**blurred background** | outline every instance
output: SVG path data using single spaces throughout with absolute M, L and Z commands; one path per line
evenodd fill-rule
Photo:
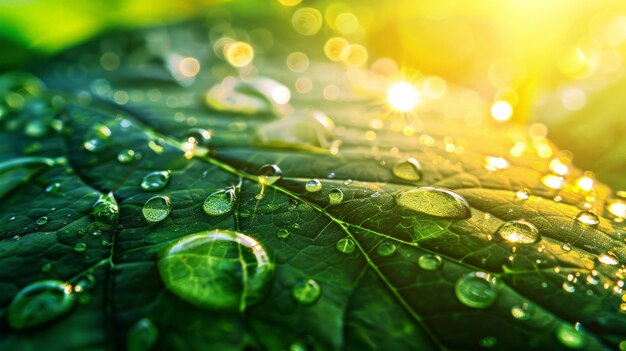
M 471 90 L 490 105 L 485 114 L 499 123 L 520 123 L 528 125 L 530 133 L 553 140 L 559 147 L 570 150 L 576 165 L 595 172 L 600 179 L 618 188 L 626 189 L 626 118 L 621 110 L 626 89 L 624 56 L 626 52 L 626 1 L 614 0 L 581 1 L 577 0 L 397 0 L 393 1 L 357 0 L 331 1 L 283 0 L 179 0 L 175 1 L 121 0 L 95 1 L 67 0 L 0 0 L 0 71 L 36 65 L 47 57 L 113 29 L 156 26 L 203 17 L 218 24 L 235 18 L 262 21 L 267 18 L 267 31 L 288 24 L 301 39 L 294 40 L 293 46 L 316 45 L 323 58 L 332 61 L 341 61 L 348 67 L 363 67 L 382 74 L 392 73 L 411 79 L 433 78 L 423 86 L 435 92 L 447 87 L 460 86 Z M 255 48 L 256 42 L 250 39 L 250 45 Z

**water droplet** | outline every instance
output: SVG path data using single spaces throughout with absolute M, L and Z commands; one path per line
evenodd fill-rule
M 100 124 L 95 124 L 92 128 L 88 134 L 83 146 L 87 150 L 93 152 L 99 152 L 105 149 L 108 145 L 111 134 L 111 130 L 107 126 Z
M 163 220 L 168 217 L 171 209 L 171 202 L 169 197 L 160 195 L 157 195 L 147 200 L 143 207 L 142 212 L 145 219 L 151 222 L 158 222 Z
M 44 216 L 42 216 L 36 220 L 36 224 L 39 225 L 43 225 L 47 224 L 49 220 L 48 217 Z
M 205 200 L 203 204 L 203 208 L 204 212 L 208 214 L 213 216 L 217 216 L 222 215 L 228 213 L 233 209 L 236 197 L 234 188 L 230 188 L 228 189 L 220 190 L 213 193 L 208 196 Z
M 394 254 L 397 249 L 397 246 L 391 243 L 385 242 L 378 246 L 377 252 L 379 256 L 383 257 L 387 257 L 392 255 L 393 254 Z
M 488 348 L 490 348 L 496 345 L 497 344 L 497 340 L 496 338 L 492 336 L 488 336 L 481 339 L 479 343 L 481 347 Z
M 429 271 L 433 271 L 437 270 L 443 265 L 443 261 L 441 257 L 438 255 L 426 254 L 419 257 L 418 262 L 419 267 L 425 270 Z
M 94 276 L 90 274 L 85 274 L 75 285 L 74 289 L 76 293 L 83 293 L 88 290 L 89 290 L 95 286 L 96 282 L 96 280 Z
M 291 234 L 288 230 L 281 228 L 282 229 L 278 229 L 276 235 L 280 238 L 284 239 L 289 237 Z
M 61 183 L 57 182 L 53 182 L 55 183 L 52 183 L 45 188 L 45 192 L 48 193 L 56 193 L 61 187 Z
M 170 178 L 170 171 L 155 171 L 147 174 L 143 179 L 141 185 L 141 189 L 148 191 L 154 191 L 159 190 L 165 188 L 169 184 Z
M 565 281 L 562 285 L 563 290 L 568 293 L 572 293 L 576 291 L 576 287 L 573 283 L 569 281 Z
M 492 156 L 486 156 L 484 160 L 484 167 L 487 171 L 492 172 L 494 172 L 508 168 L 510 164 L 509 163 L 505 158 Z
M 119 208 L 117 203 L 112 193 L 107 193 L 109 194 L 99 196 L 99 198 L 94 204 L 92 208 L 92 213 L 94 217 L 96 226 L 101 229 L 108 229 L 114 227 L 117 223 L 119 216 Z
M 422 168 L 420 164 L 416 159 L 410 157 L 406 159 L 401 160 L 394 164 L 392 171 L 395 176 L 401 179 L 412 181 L 419 181 L 422 177 Z
M 597 226 L 599 223 L 599 218 L 593 211 L 589 210 L 584 210 L 580 212 L 575 216 L 575 220 L 583 224 L 591 226 Z
M 566 252 L 568 252 L 572 250 L 572 248 L 570 244 L 566 243 L 564 243 L 561 247 L 562 250 Z
M 339 240 L 338 239 L 336 246 L 337 250 L 338 250 L 343 253 L 349 254 L 355 251 L 356 246 L 353 240 L 349 238 L 343 238 Z
M 78 243 L 74 246 L 73 250 L 78 253 L 81 253 L 86 251 L 87 249 L 87 245 L 84 243 Z
M 500 237 L 510 242 L 517 244 L 532 244 L 538 242 L 541 238 L 538 230 L 532 223 L 522 220 L 518 220 L 505 223 L 498 228 L 496 232 Z
M 306 191 L 311 192 L 317 192 L 321 190 L 322 190 L 322 183 L 317 179 L 310 179 L 305 185 L 305 187 Z
M 533 309 L 532 308 L 528 303 L 522 303 L 521 305 L 517 305 L 512 307 L 511 309 L 511 313 L 514 318 L 518 320 L 522 320 L 522 321 L 530 319 L 532 314 Z
M 277 181 L 282 177 L 282 172 L 280 168 L 275 164 L 266 164 L 260 168 L 259 183 L 264 184 L 273 184 Z
M 342 202 L 344 196 L 343 192 L 339 189 L 338 188 L 334 188 L 329 191 L 329 203 L 330 205 L 334 205 L 338 204 Z
M 353 181 L 350 179 L 348 179 L 344 181 L 344 185 L 346 185 L 346 186 L 351 184 Z
M 273 266 L 264 248 L 255 239 L 240 233 L 222 230 L 215 230 L 193 234 L 185 237 L 178 242 L 166 249 L 158 263 L 160 274 L 165 285 L 176 295 L 182 299 L 200 307 L 215 310 L 236 310 L 243 311 L 246 307 L 259 301 L 264 295 L 273 271 Z
M 610 252 L 599 255 L 598 258 L 597 258 L 599 262 L 605 265 L 613 266 L 619 264 L 619 260 L 618 259 L 613 253 Z
M 471 213 L 469 205 L 465 199 L 460 195 L 448 189 L 436 187 L 421 187 L 421 188 L 406 190 L 397 194 L 396 201 L 398 205 L 404 208 L 429 215 L 439 217 L 457 219 L 465 219 L 470 217 Z
M 599 274 L 598 271 L 593 270 L 591 273 L 592 274 L 587 275 L 586 280 L 587 283 L 591 285 L 598 285 L 600 282 Z
M 484 272 L 471 272 L 461 277 L 455 284 L 455 293 L 460 302 L 469 307 L 474 308 L 483 309 L 492 305 L 495 301 L 498 295 L 498 290 L 499 288 L 497 280 L 494 276 Z
M 292 296 L 299 304 L 306 305 L 310 305 L 316 302 L 320 296 L 321 292 L 321 288 L 315 280 L 311 279 L 301 280 L 295 283 L 291 290 Z
M 576 330 L 572 325 L 563 324 L 557 328 L 556 333 L 557 338 L 561 343 L 567 347 L 575 349 L 579 349 L 583 348 L 586 344 L 586 338 L 582 330 Z
M 124 164 L 133 162 L 136 159 L 137 155 L 134 150 L 130 149 L 126 150 L 124 150 L 119 152 L 117 156 L 117 158 L 120 163 L 124 163 Z
M 518 191 L 517 191 L 515 195 L 516 195 L 516 199 L 521 200 L 527 200 L 530 196 L 530 190 L 526 188 L 523 189 Z
M 204 129 L 200 128 L 193 128 L 188 130 L 185 134 L 185 141 L 202 146 L 206 147 L 211 140 L 211 133 Z
M 158 329 L 149 318 L 142 318 L 131 327 L 128 333 L 127 340 L 127 351 L 146 351 L 152 349 L 158 338 Z
M 625 200 L 620 198 L 621 199 L 608 199 L 605 206 L 607 211 L 612 215 L 620 219 L 626 219 L 626 202 Z
M 555 174 L 545 174 L 541 179 L 542 184 L 552 189 L 561 189 L 563 188 L 565 183 L 565 179 L 563 176 Z
M 22 329 L 34 327 L 49 322 L 62 316 L 69 312 L 75 306 L 76 296 L 73 292 L 73 287 L 69 284 L 62 281 L 54 280 L 45 280 L 33 283 L 25 287 L 16 294 L 8 308 L 8 321 L 10 326 L 16 329 Z

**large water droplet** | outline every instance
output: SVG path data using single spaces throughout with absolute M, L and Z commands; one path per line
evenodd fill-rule
M 160 274 L 165 286 L 180 298 L 197 306 L 213 310 L 237 310 L 242 311 L 249 305 L 256 303 L 265 295 L 267 284 L 272 276 L 273 266 L 265 250 L 255 239 L 243 234 L 229 231 L 215 230 L 193 234 L 185 237 L 178 242 L 166 249 L 158 263 Z
M 538 230 L 533 224 L 523 220 L 518 220 L 505 223 L 498 228 L 496 232 L 500 237 L 510 242 L 517 244 L 532 244 L 538 242 L 541 238 Z
M 429 215 L 439 217 L 457 219 L 465 219 L 470 217 L 471 213 L 469 205 L 465 199 L 460 195 L 448 189 L 436 187 L 421 187 L 421 188 L 406 190 L 401 192 L 396 195 L 396 201 L 398 205 L 404 208 Z
M 277 181 L 282 177 L 282 172 L 280 168 L 275 164 L 266 164 L 260 168 L 259 173 L 260 173 L 259 178 L 259 183 L 264 184 L 273 184 Z
M 429 271 L 433 271 L 437 270 L 443 265 L 443 261 L 441 257 L 438 255 L 426 254 L 419 257 L 418 262 L 419 267 L 425 270 Z
M 605 253 L 598 256 L 598 261 L 604 265 L 613 266 L 620 264 L 618 259 L 613 253 L 609 252 Z
M 614 199 L 608 199 L 605 206 L 607 211 L 612 215 L 622 220 L 626 219 L 626 200 L 620 198 L 616 198 Z
M 343 192 L 339 189 L 335 188 L 330 190 L 328 195 L 329 197 L 329 203 L 330 205 L 334 205 L 338 204 L 342 202 L 344 196 Z
M 94 204 L 92 208 L 92 213 L 94 217 L 96 226 L 101 229 L 108 229 L 114 227 L 117 223 L 119 216 L 119 208 L 117 203 L 112 193 L 107 193 L 109 194 L 99 196 L 99 198 Z
M 492 305 L 495 301 L 498 295 L 499 286 L 495 277 L 485 272 L 471 272 L 461 277 L 455 284 L 455 293 L 460 302 L 469 307 L 474 308 L 483 309 Z
M 591 226 L 597 226 L 599 223 L 599 218 L 593 211 L 589 210 L 584 210 L 580 212 L 575 216 L 575 220 L 583 224 Z
M 170 180 L 170 171 L 155 171 L 149 173 L 145 175 L 141 183 L 141 188 L 148 191 L 154 191 L 159 190 L 165 188 L 168 184 Z
M 586 338 L 582 330 L 576 330 L 572 325 L 563 324 L 556 329 L 556 335 L 558 339 L 561 343 L 567 347 L 575 349 L 579 349 L 583 348 L 586 344 Z
M 208 214 L 213 216 L 217 216 L 222 215 L 228 213 L 233 209 L 236 197 L 234 188 L 230 188 L 228 189 L 220 190 L 209 195 L 205 200 L 203 204 L 203 208 L 204 212 Z
M 158 338 L 158 329 L 149 318 L 142 318 L 132 326 L 128 333 L 127 340 L 127 351 L 146 351 L 152 349 Z
M 109 140 L 111 136 L 111 130 L 107 126 L 100 124 L 95 124 L 92 128 L 88 133 L 85 141 L 83 145 L 86 150 L 93 152 L 99 152 L 103 150 L 108 146 Z
M 343 238 L 339 240 L 338 239 L 336 246 L 337 250 L 338 250 L 343 253 L 349 254 L 355 251 L 356 246 L 353 240 L 349 238 Z
M 303 305 L 308 305 L 312 304 L 316 302 L 320 296 L 321 292 L 321 288 L 315 280 L 311 279 L 302 280 L 295 283 L 291 290 L 293 298 L 299 303 Z
M 33 327 L 49 322 L 62 316 L 70 311 L 75 304 L 76 298 L 71 285 L 62 281 L 54 280 L 45 280 L 30 284 L 17 293 L 8 308 L 8 322 L 10 326 L 16 329 L 21 329 Z
M 168 217 L 171 209 L 171 202 L 168 196 L 157 195 L 147 200 L 142 209 L 143 216 L 150 222 L 158 222 L 163 220 Z
M 305 185 L 305 187 L 306 191 L 311 192 L 317 192 L 321 190 L 322 190 L 322 183 L 317 179 L 310 179 Z
M 394 164 L 392 171 L 395 176 L 401 179 L 412 181 L 419 181 L 422 177 L 422 168 L 419 162 L 416 159 L 408 157 L 407 159 L 401 160 Z

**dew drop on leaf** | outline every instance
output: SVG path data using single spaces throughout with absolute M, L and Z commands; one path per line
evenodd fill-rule
M 322 190 L 322 183 L 317 179 L 310 179 L 305 185 L 305 187 L 306 191 L 311 192 L 317 192 L 321 190 Z
M 512 221 L 503 224 L 497 229 L 496 234 L 502 238 L 512 243 L 519 244 L 532 244 L 537 242 L 542 239 L 538 230 L 532 223 L 522 220 Z
M 568 293 L 572 293 L 576 291 L 576 287 L 573 283 L 569 281 L 565 281 L 562 285 L 563 290 Z
M 92 128 L 88 133 L 86 139 L 83 144 L 83 147 L 87 150 L 91 152 L 99 152 L 104 150 L 108 146 L 111 135 L 111 130 L 107 126 L 100 124 L 95 124 Z
M 575 220 L 580 223 L 590 226 L 597 226 L 599 223 L 599 218 L 593 211 L 589 210 L 584 210 L 580 212 L 575 216 Z
M 166 287 L 183 300 L 200 307 L 212 310 L 219 310 L 242 311 L 248 306 L 257 302 L 265 296 L 267 284 L 272 276 L 274 266 L 260 243 L 253 238 L 244 234 L 225 230 L 212 230 L 186 236 L 165 250 L 158 263 L 159 272 Z
M 158 330 L 154 323 L 148 318 L 144 317 L 135 323 L 129 330 L 127 337 L 126 349 L 129 351 L 143 351 L 150 350 L 156 342 L 158 338 Z
M 264 184 L 273 184 L 277 181 L 282 177 L 282 172 L 280 168 L 275 164 L 266 164 L 260 168 L 259 173 L 260 173 L 259 178 L 259 183 Z
M 597 259 L 601 264 L 609 266 L 614 266 L 619 264 L 619 260 L 618 259 L 615 255 L 610 252 L 599 255 Z
M 76 300 L 76 296 L 71 285 L 65 282 L 57 280 L 45 280 L 30 284 L 19 291 L 12 301 L 8 308 L 8 322 L 10 326 L 16 329 L 21 329 L 35 327 L 58 318 L 66 314 L 74 307 Z
M 430 271 L 434 271 L 439 269 L 443 265 L 443 261 L 441 257 L 438 255 L 428 254 L 426 254 L 419 257 L 418 262 L 419 267 L 425 270 Z
M 561 247 L 562 250 L 566 252 L 568 252 L 572 250 L 572 248 L 570 244 L 566 243 L 564 243 Z
M 455 293 L 460 302 L 467 306 L 472 308 L 483 309 L 492 305 L 495 301 L 498 295 L 498 283 L 496 277 L 484 272 L 471 272 L 458 279 L 455 285 Z
M 344 196 L 343 192 L 339 189 L 335 188 L 330 190 L 328 195 L 329 197 L 329 204 L 332 205 L 340 204 L 342 201 Z
M 419 181 L 422 177 L 422 168 L 419 162 L 414 158 L 409 157 L 405 159 L 401 160 L 394 164 L 392 171 L 395 176 L 401 179 L 412 181 Z
M 276 233 L 277 237 L 284 239 L 289 237 L 292 234 L 289 231 L 283 228 L 279 229 L 278 229 Z
M 74 245 L 73 250 L 78 253 L 81 253 L 86 251 L 87 247 L 88 246 L 84 243 L 78 243 Z
M 213 193 L 208 196 L 205 200 L 203 204 L 203 208 L 204 212 L 208 214 L 213 216 L 217 216 L 222 215 L 228 213 L 233 210 L 234 205 L 236 197 L 234 188 L 230 188 L 228 189 L 220 190 Z
M 119 152 L 117 155 L 117 159 L 120 163 L 124 163 L 125 164 L 133 162 L 136 158 L 137 155 L 135 151 L 131 149 L 127 149 L 129 150 L 124 150 Z
M 530 196 L 530 190 L 526 188 L 520 190 L 518 190 L 515 195 L 517 200 L 527 200 Z
M 55 183 L 52 183 L 45 188 L 45 192 L 48 193 L 56 193 L 61 187 L 61 183 L 57 182 L 53 182 Z
M 294 284 L 291 290 L 292 296 L 299 304 L 306 305 L 311 305 L 317 301 L 321 293 L 321 288 L 315 280 L 311 279 L 307 279 L 305 280 L 300 280 Z
M 199 128 L 190 128 L 185 134 L 185 142 L 189 142 L 195 144 L 205 147 L 208 145 L 211 140 L 211 133 L 205 129 Z
M 471 213 L 469 205 L 465 199 L 460 195 L 448 189 L 436 187 L 421 187 L 421 188 L 406 190 L 401 192 L 396 195 L 396 201 L 399 206 L 404 208 L 429 215 L 438 217 L 456 219 L 465 219 L 470 217 Z
M 336 244 L 336 249 L 343 253 L 349 254 L 355 251 L 355 244 L 353 240 L 349 238 L 343 238 L 339 240 L 338 240 Z
M 94 216 L 96 228 L 97 227 L 101 229 L 106 229 L 116 226 L 119 216 L 119 208 L 117 203 L 112 192 L 107 194 L 102 194 L 99 198 L 94 204 L 92 208 L 92 215 Z
M 147 200 L 142 209 L 143 216 L 150 222 L 158 222 L 163 220 L 168 217 L 171 209 L 171 202 L 168 196 L 157 195 Z
M 584 334 L 581 329 L 580 331 L 573 327 L 574 326 L 564 324 L 560 326 L 556 329 L 556 335 L 559 341 L 565 346 L 574 349 L 579 349 L 583 348 L 586 344 L 586 339 Z
M 170 179 L 170 175 L 169 171 L 155 171 L 149 173 L 145 175 L 140 185 L 143 190 L 150 191 L 154 191 L 162 189 L 166 187 L 169 183 Z
M 36 220 L 36 224 L 39 225 L 43 225 L 47 223 L 48 223 L 48 218 L 47 216 L 43 216 L 41 217 Z
M 524 303 L 520 305 L 516 305 L 511 308 L 511 314 L 515 319 L 525 321 L 523 320 L 527 320 L 531 318 L 531 313 L 533 310 L 531 306 L 527 303 Z

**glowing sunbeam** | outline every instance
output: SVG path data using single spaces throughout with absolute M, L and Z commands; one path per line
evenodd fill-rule
M 401 81 L 391 85 L 387 92 L 387 100 L 391 107 L 395 110 L 402 112 L 408 112 L 413 110 L 417 106 L 420 101 L 420 95 L 417 89 L 412 85 L 406 82 Z

